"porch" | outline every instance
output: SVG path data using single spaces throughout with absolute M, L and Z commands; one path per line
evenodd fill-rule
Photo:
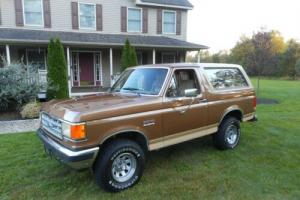
M 99 93 L 107 90 L 114 82 L 121 72 L 121 59 L 122 47 L 127 37 L 130 40 L 132 45 L 136 48 L 137 56 L 139 65 L 168 63 L 185 62 L 186 53 L 189 51 L 198 51 L 207 47 L 170 38 L 153 36 L 129 35 L 110 35 L 86 33 L 47 32 L 45 31 L 21 30 L 15 30 L 19 34 L 8 34 L 13 30 L 7 29 L 2 29 L 0 33 L 0 53 L 5 59 L 8 64 L 14 62 L 21 62 L 34 64 L 38 66 L 41 81 L 46 81 L 47 69 L 47 64 L 46 60 L 47 52 L 47 45 L 50 38 L 59 37 L 63 43 L 68 70 L 68 86 L 70 96 L 74 96 Z M 26 39 L 23 39 L 24 35 L 26 35 Z M 4 65 L 0 62 L 0 67 Z
M 93 94 L 105 91 L 112 85 L 121 72 L 121 57 L 122 51 L 121 47 L 117 48 L 94 48 L 74 46 L 65 47 L 65 55 L 68 67 L 69 89 L 70 96 L 74 96 L 86 94 Z M 26 64 L 32 64 L 37 66 L 39 71 L 39 79 L 42 83 L 46 81 L 47 69 L 47 64 L 46 60 L 47 52 L 47 45 L 31 45 L 31 46 L 20 44 L 9 44 L 11 45 L 0 46 L 0 56 L 5 59 L 1 59 L 0 66 L 4 66 L 4 62 L 10 63 L 19 62 Z M 139 65 L 156 64 L 167 63 L 184 62 L 185 60 L 186 51 L 176 51 L 169 49 L 162 49 L 136 48 L 138 63 Z

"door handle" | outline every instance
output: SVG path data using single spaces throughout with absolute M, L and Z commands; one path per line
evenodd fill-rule
M 201 99 L 200 98 L 199 103 L 204 103 L 209 101 L 206 99 Z

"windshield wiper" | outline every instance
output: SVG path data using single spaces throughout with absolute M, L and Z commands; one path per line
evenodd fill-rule
M 129 87 L 125 87 L 127 88 L 122 88 L 122 90 L 135 91 L 139 91 L 141 89 Z

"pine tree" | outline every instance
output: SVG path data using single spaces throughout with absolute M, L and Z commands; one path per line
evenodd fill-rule
M 48 68 L 47 79 L 50 86 L 47 90 L 47 99 L 62 99 L 67 98 L 69 97 L 68 90 L 67 70 L 67 66 L 63 47 L 59 39 L 54 39 L 56 40 L 51 39 L 48 48 L 47 62 Z
M 121 64 L 122 71 L 129 67 L 136 66 L 138 64 L 137 59 L 135 48 L 131 46 L 131 45 L 128 39 L 126 39 L 125 44 L 122 51 Z
M 130 56 L 130 66 L 137 66 L 138 64 L 137 56 L 136 51 L 134 47 L 131 47 Z

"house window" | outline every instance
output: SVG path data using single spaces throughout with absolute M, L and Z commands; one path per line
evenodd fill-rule
M 27 64 L 30 64 L 38 67 L 39 70 L 46 70 L 46 55 L 45 50 L 37 49 L 27 49 Z
M 43 24 L 43 5 L 42 0 L 23 0 L 24 8 L 24 21 L 25 25 L 42 26 Z
M 141 32 L 142 26 L 142 10 L 138 8 L 128 8 L 128 28 L 127 26 L 128 32 Z
M 162 53 L 162 63 L 175 63 L 176 62 L 176 58 L 175 53 Z
M 79 25 L 81 29 L 96 29 L 96 8 L 95 4 L 91 4 L 79 3 L 79 15 L 80 21 Z
M 102 74 L 101 70 L 100 55 L 101 54 L 97 53 L 95 55 L 95 63 L 96 77 L 96 81 L 101 81 L 101 72 Z
M 163 14 L 163 33 L 166 34 L 175 34 L 176 32 L 176 12 L 174 11 L 164 11 Z

